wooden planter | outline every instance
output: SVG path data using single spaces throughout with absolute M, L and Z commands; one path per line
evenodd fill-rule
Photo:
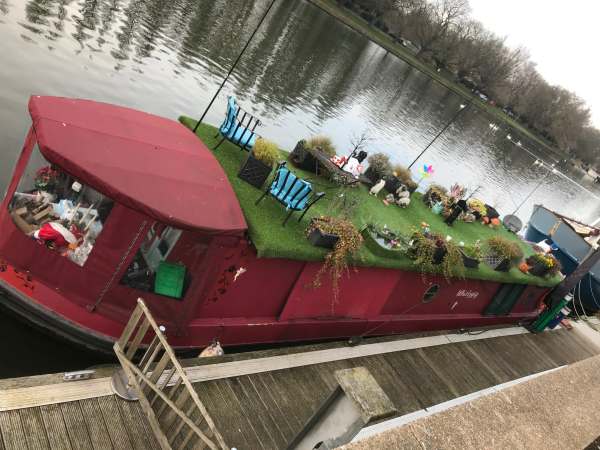
M 320 229 L 316 228 L 311 231 L 308 237 L 309 242 L 313 245 L 326 248 L 333 249 L 335 245 L 339 239 L 339 236 L 334 234 L 323 233 Z
M 271 172 L 272 167 L 255 158 L 252 154 L 249 154 L 247 159 L 240 169 L 238 177 L 259 189 L 261 189 Z
M 473 258 L 469 256 L 468 256 L 461 250 L 464 266 L 467 268 L 478 268 L 480 261 L 479 259 Z

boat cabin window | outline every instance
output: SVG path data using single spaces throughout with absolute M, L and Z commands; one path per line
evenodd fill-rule
M 94 245 L 113 206 L 113 201 L 64 172 L 58 166 L 48 163 L 44 158 L 36 145 L 18 184 L 17 188 L 9 205 L 9 211 L 15 225 L 28 236 L 50 249 L 80 266 L 84 265 Z
M 440 286 L 436 284 L 433 284 L 426 290 L 423 296 L 422 303 L 427 303 L 432 302 L 438 293 Z
M 135 289 L 176 298 L 182 298 L 189 283 L 189 275 L 185 266 L 179 263 L 167 262 L 167 258 L 181 237 L 182 231 L 173 227 L 160 224 L 155 222 L 148 231 L 144 240 L 136 254 L 134 259 L 121 279 L 121 283 Z

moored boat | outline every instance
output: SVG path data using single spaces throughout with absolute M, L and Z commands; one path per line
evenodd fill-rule
M 369 264 L 360 264 L 340 281 L 339 295 L 333 299 L 331 282 L 324 279 L 319 287 L 312 283 L 323 261 L 303 256 L 301 243 L 274 256 L 264 251 L 265 244 L 256 233 L 255 217 L 263 219 L 272 211 L 253 204 L 261 191 L 250 191 L 251 198 L 236 188 L 237 167 L 222 158 L 229 151 L 233 162 L 243 159 L 242 152 L 224 145 L 215 154 L 206 147 L 216 129 L 202 126 L 201 140 L 181 123 L 123 107 L 84 100 L 33 96 L 28 104 L 33 123 L 18 160 L 0 212 L 0 302 L 29 321 L 80 344 L 99 350 L 109 350 L 127 321 L 138 297 L 142 297 L 155 316 L 165 327 L 175 348 L 199 348 L 217 339 L 224 345 L 296 341 L 462 328 L 521 322 L 535 318 L 537 305 L 556 281 L 525 275 L 519 272 L 469 271 L 465 279 L 446 280 L 440 273 L 424 275 L 402 262 L 366 253 Z

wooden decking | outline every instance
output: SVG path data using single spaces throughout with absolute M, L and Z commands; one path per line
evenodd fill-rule
M 228 445 L 240 449 L 282 449 L 299 430 L 335 386 L 334 371 L 362 365 L 369 370 L 402 415 L 511 380 L 581 360 L 594 355 L 597 351 L 580 337 L 565 330 L 536 335 L 526 334 L 470 341 L 391 353 L 223 379 L 193 384 Z
M 598 348 L 578 333 L 561 330 L 532 335 L 528 334 L 501 335 L 488 332 L 478 336 L 456 336 L 452 344 L 448 338 L 442 346 L 438 336 L 431 337 L 433 345 L 402 350 L 397 338 L 386 344 L 394 351 L 381 353 L 381 346 L 362 345 L 350 349 L 343 344 L 326 344 L 226 357 L 212 361 L 186 361 L 187 371 L 197 380 L 209 380 L 194 383 L 194 387 L 228 446 L 240 449 L 282 449 L 335 387 L 334 372 L 338 369 L 363 366 L 369 370 L 402 415 L 511 380 L 581 360 L 599 353 Z M 62 403 L 7 410 L 0 412 L 0 450 L 17 449 L 88 449 L 108 448 L 125 449 L 158 448 L 147 420 L 138 403 L 124 401 L 112 395 L 103 395 L 97 398 L 85 398 Z M 0 382 L 0 411 L 3 393 L 36 383 L 30 380 Z M 323 362 L 324 349 L 334 348 L 333 354 L 354 354 L 352 358 Z M 301 352 L 304 365 L 295 367 L 300 358 L 293 355 Z M 56 387 L 56 378 L 39 378 L 51 383 Z M 371 355 L 373 349 L 380 350 Z M 426 345 L 427 339 L 420 342 Z
M 113 395 L 45 406 L 0 412 L 0 449 L 16 449 L 20 450 L 35 449 L 80 450 L 87 449 L 110 449 L 161 450 L 145 417 L 138 402 L 127 402 Z

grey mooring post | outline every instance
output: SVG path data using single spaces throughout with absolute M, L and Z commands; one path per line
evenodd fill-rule
M 330 450 L 350 442 L 360 431 L 363 427 L 397 413 L 393 404 L 367 369 L 363 367 L 335 371 L 335 376 L 339 384 L 313 415 L 296 436 L 288 445 L 287 450 Z

